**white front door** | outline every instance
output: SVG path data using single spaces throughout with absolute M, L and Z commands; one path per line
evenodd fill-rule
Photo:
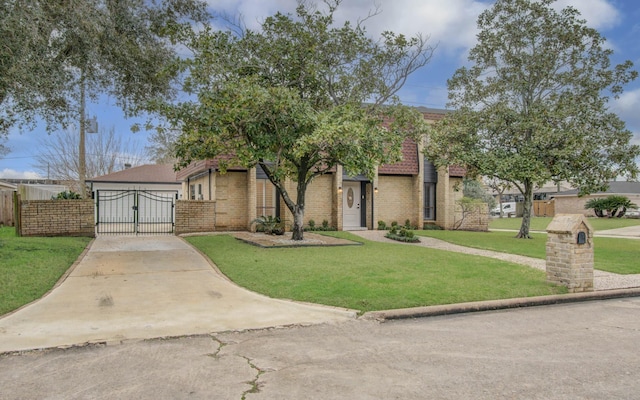
M 361 228 L 361 186 L 360 182 L 343 182 L 343 229 L 347 230 L 350 228 Z

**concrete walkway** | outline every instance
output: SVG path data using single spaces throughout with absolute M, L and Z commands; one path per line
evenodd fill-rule
M 88 251 L 63 282 L 42 299 L 0 319 L 0 352 L 104 342 L 111 343 L 126 340 L 188 335 L 299 324 L 311 324 L 355 319 L 357 313 L 353 311 L 273 299 L 240 288 L 226 279 L 199 253 L 181 239 L 173 236 L 132 237 L 98 237 Z
M 408 245 L 418 245 L 434 249 L 457 252 L 485 257 L 495 258 L 504 261 L 511 262 L 539 269 L 544 271 L 546 268 L 546 261 L 541 259 L 493 251 L 471 248 L 453 244 L 437 239 L 426 237 L 420 237 L 420 242 L 415 244 L 409 243 L 402 243 Z M 640 274 L 630 275 L 622 275 L 598 270 L 594 270 L 594 290 L 599 291 L 618 289 L 635 288 L 640 287 Z M 386 231 L 375 231 L 353 231 L 352 233 L 369 240 L 396 243 L 400 242 L 385 238 Z M 626 234 L 630 234 L 627 230 Z

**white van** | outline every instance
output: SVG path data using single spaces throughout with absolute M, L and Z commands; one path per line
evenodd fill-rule
M 503 216 L 512 217 L 516 216 L 516 202 L 503 202 L 502 205 L 502 214 Z M 500 216 L 501 212 L 500 208 L 500 204 L 497 205 L 499 206 L 497 206 L 491 210 L 490 214 L 493 216 Z

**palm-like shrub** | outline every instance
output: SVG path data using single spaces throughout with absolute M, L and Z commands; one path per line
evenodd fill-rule
M 284 232 L 284 228 L 279 217 L 269 216 L 261 216 L 250 222 L 252 224 L 256 224 L 257 231 L 263 232 L 266 234 L 271 234 L 282 235 Z
M 597 217 L 619 218 L 625 215 L 628 208 L 637 208 L 638 206 L 630 201 L 626 196 L 612 195 L 605 198 L 597 198 L 591 199 L 585 203 L 585 209 L 593 209 Z

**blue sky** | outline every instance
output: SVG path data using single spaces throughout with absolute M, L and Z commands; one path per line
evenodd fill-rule
M 385 30 L 412 35 L 419 33 L 430 36 L 430 42 L 437 45 L 432 61 L 426 66 L 413 74 L 399 94 L 402 101 L 408 105 L 445 108 L 447 101 L 446 80 L 461 66 L 466 64 L 468 50 L 475 44 L 477 16 L 491 5 L 493 1 L 461 0 L 343 0 L 337 14 L 339 22 L 347 20 L 356 21 L 378 5 L 382 13 L 367 21 L 367 29 L 374 36 Z M 556 4 L 559 8 L 570 5 L 578 9 L 589 26 L 597 29 L 607 40 L 607 45 L 614 50 L 613 60 L 615 64 L 628 60 L 633 61 L 636 71 L 640 69 L 640 2 L 636 0 L 559 0 Z M 47 136 L 43 126 L 30 131 L 12 131 L 6 144 L 12 151 L 0 160 L 0 178 L 34 178 L 38 176 L 34 169 L 35 158 Z M 209 0 L 210 8 L 232 15 L 240 13 L 249 28 L 257 28 L 263 18 L 278 11 L 291 12 L 295 10 L 296 0 Z M 90 104 L 88 114 L 96 116 L 101 127 L 107 129 L 114 127 L 117 132 L 136 146 L 143 148 L 147 143 L 148 132 L 131 133 L 130 125 L 143 119 L 125 119 L 122 114 L 113 104 L 113 99 L 103 98 L 98 102 Z M 628 129 L 635 133 L 634 142 L 640 143 L 640 78 L 625 87 L 625 91 L 619 99 L 611 99 L 610 106 L 626 123 Z

